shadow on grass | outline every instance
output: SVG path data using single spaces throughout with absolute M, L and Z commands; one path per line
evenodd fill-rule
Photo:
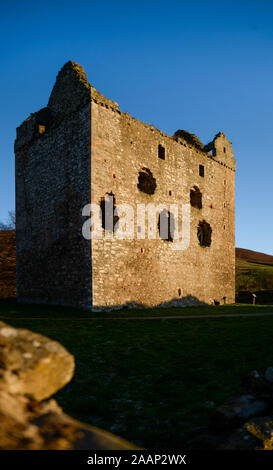
M 13 326 L 27 328 L 47 336 L 62 343 L 75 356 L 76 364 L 75 378 L 55 396 L 65 412 L 83 421 L 110 431 L 138 445 L 159 450 L 185 447 L 187 442 L 187 433 L 198 427 L 206 426 L 213 409 L 227 398 L 236 394 L 237 388 L 242 377 L 252 370 L 264 371 L 273 361 L 273 317 L 249 318 L 230 318 L 224 321 L 220 319 L 204 318 L 201 322 L 195 319 L 184 321 L 178 319 L 154 321 L 125 321 L 121 320 L 105 321 L 106 314 L 92 322 L 87 319 L 78 320 L 73 309 L 69 319 L 64 308 L 65 317 L 61 316 L 59 307 L 49 321 L 42 317 L 26 318 L 18 316 L 7 322 Z M 192 307 L 199 310 L 207 307 Z M 228 307 L 214 307 L 223 310 Z M 239 307 L 232 306 L 233 311 Z
M 99 319 L 115 318 L 154 317 L 174 316 L 215 315 L 241 314 L 273 312 L 273 305 L 255 305 L 245 304 L 209 305 L 199 303 L 198 305 L 182 306 L 172 304 L 168 306 L 164 304 L 160 306 L 148 308 L 141 306 L 136 306 L 128 305 L 120 306 L 110 311 L 85 311 L 70 307 L 66 307 L 53 305 L 18 303 L 17 300 L 13 299 L 0 299 L 0 319 L 11 318 L 42 318 L 50 320 L 59 319 L 73 319 L 86 320 L 94 318 Z M 175 301 L 181 299 L 173 299 Z

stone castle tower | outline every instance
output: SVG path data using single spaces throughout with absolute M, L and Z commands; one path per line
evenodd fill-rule
M 231 145 L 223 133 L 217 134 L 213 141 L 204 147 L 194 135 L 184 131 L 177 131 L 173 137 L 131 117 L 128 113 L 122 113 L 116 103 L 106 98 L 90 85 L 82 68 L 74 62 L 67 62 L 59 72 L 47 106 L 29 117 L 18 127 L 15 145 L 16 167 L 17 261 L 17 281 L 18 299 L 22 302 L 56 304 L 88 309 L 105 308 L 135 304 L 153 306 L 171 302 L 183 305 L 197 302 L 216 303 L 233 303 L 235 288 L 234 191 L 235 162 Z M 134 237 L 126 240 L 105 237 L 87 241 L 82 234 L 83 218 L 81 209 L 90 202 L 98 203 L 102 210 L 102 225 L 106 232 L 103 214 L 109 195 L 113 196 L 114 204 L 130 204 L 135 208 L 137 204 L 190 204 L 190 246 L 185 250 L 172 250 L 172 235 L 163 240 L 159 229 L 155 239 Z M 140 230 L 135 219 L 135 235 Z M 167 212 L 167 219 L 171 220 L 171 212 Z

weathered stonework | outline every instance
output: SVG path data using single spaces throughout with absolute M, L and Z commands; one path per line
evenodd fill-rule
M 65 414 L 55 400 L 49 398 L 69 382 L 73 376 L 75 363 L 74 358 L 61 344 L 46 337 L 25 329 L 17 329 L 0 321 L 0 450 L 120 450 L 138 449 L 135 445 L 102 429 L 82 423 Z
M 84 71 L 78 64 L 67 62 L 59 73 L 47 107 L 29 117 L 17 130 L 17 138 L 15 143 L 16 165 L 17 263 L 17 281 L 18 299 L 23 302 L 35 302 L 67 305 L 88 309 L 110 308 L 135 304 L 151 306 L 173 302 L 179 304 L 200 302 L 213 303 L 233 303 L 235 287 L 234 188 L 235 162 L 231 145 L 222 132 L 217 134 L 214 140 L 205 147 L 193 136 L 181 130 L 172 137 L 120 111 L 118 105 L 104 97 L 88 83 Z M 171 243 L 161 239 L 137 239 L 137 221 L 135 216 L 135 236 L 133 240 L 101 239 L 85 240 L 82 236 L 82 224 L 86 219 L 81 216 L 83 206 L 90 202 L 100 203 L 108 193 L 114 194 L 116 204 L 130 204 L 136 209 L 136 203 L 171 204 L 190 204 L 190 191 L 195 187 L 202 193 L 202 208 L 191 207 L 191 239 L 189 248 L 184 251 L 172 250 Z M 143 168 L 150 170 L 157 184 L 153 194 L 147 194 L 139 189 L 139 173 Z M 200 246 L 197 234 L 198 224 L 206 220 L 212 231 L 210 246 Z

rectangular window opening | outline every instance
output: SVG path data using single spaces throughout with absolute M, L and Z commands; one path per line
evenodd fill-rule
M 165 149 L 160 143 L 158 146 L 158 158 L 163 159 L 161 160 L 165 160 Z
M 43 125 L 39 124 L 38 126 L 38 130 L 39 134 L 41 134 L 45 133 L 46 129 L 47 128 Z

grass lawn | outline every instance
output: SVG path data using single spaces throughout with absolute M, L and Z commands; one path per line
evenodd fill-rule
M 87 312 L 76 309 L 56 306 L 34 305 L 21 305 L 16 303 L 15 298 L 10 301 L 0 300 L 0 319 L 28 318 L 59 319 L 90 319 L 94 318 L 99 319 L 131 317 L 141 317 L 176 316 L 199 315 L 217 315 L 259 313 L 273 312 L 273 305 L 261 305 L 239 304 L 216 306 L 211 306 L 207 305 L 203 306 L 186 307 L 182 308 L 178 307 L 164 308 L 125 308 L 108 312 Z
M 111 431 L 139 445 L 152 449 L 177 448 L 183 445 L 186 433 L 200 426 L 205 426 L 213 409 L 209 402 L 218 404 L 235 394 L 242 376 L 254 369 L 264 372 L 267 367 L 273 365 L 273 317 L 228 318 L 228 313 L 268 312 L 273 311 L 273 306 L 242 306 L 208 307 L 181 309 L 153 309 L 94 314 L 98 319 L 88 320 L 89 314 L 77 310 L 52 307 L 22 306 L 0 302 L 0 318 L 17 327 L 24 327 L 43 334 L 61 342 L 76 357 L 76 372 L 73 381 L 57 394 L 56 398 L 66 412 L 81 420 Z M 113 316 L 131 316 L 188 314 L 223 313 L 226 318 L 204 319 L 112 320 Z

